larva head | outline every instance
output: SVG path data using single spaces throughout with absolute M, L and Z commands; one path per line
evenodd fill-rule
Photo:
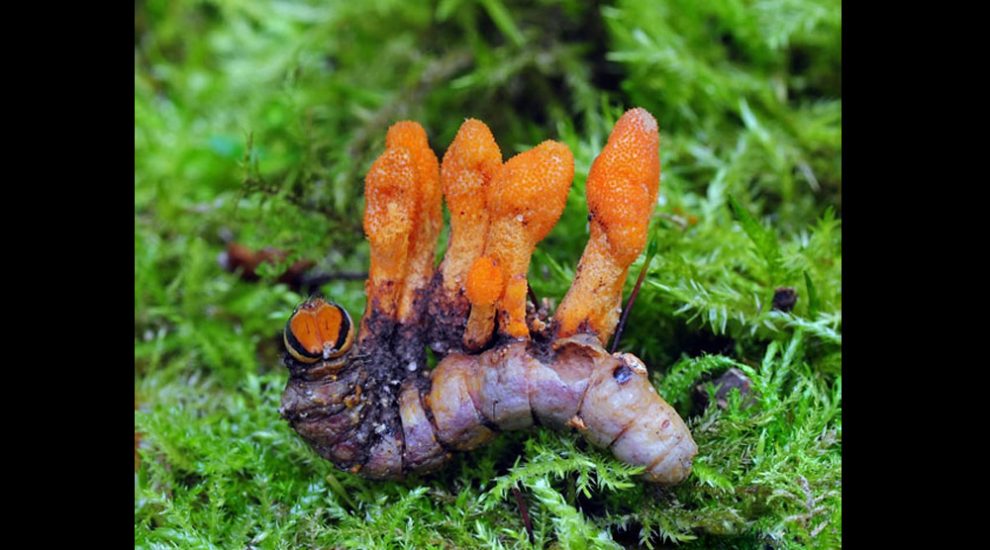
M 343 307 L 315 296 L 297 307 L 285 326 L 283 340 L 287 351 L 295 359 L 301 363 L 309 365 L 322 361 L 333 362 L 346 354 L 353 345 L 355 330 L 350 316 Z

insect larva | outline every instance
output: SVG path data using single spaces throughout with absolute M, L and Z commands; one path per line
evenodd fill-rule
M 609 353 L 603 348 L 616 326 L 628 267 L 642 251 L 659 184 L 658 128 L 655 119 L 643 109 L 632 109 L 618 121 L 603 151 L 592 165 L 587 186 L 591 235 L 571 288 L 553 317 L 526 310 L 526 274 L 533 249 L 560 217 L 573 176 L 573 158 L 565 145 L 550 141 L 504 162 L 487 126 L 477 120 L 466 120 L 439 167 L 421 126 L 407 121 L 389 128 L 385 150 L 366 176 L 365 230 L 371 245 L 371 265 L 366 286 L 368 304 L 356 337 L 346 310 L 320 297 L 310 298 L 293 313 L 285 328 L 286 362 L 291 374 L 282 399 L 281 413 L 318 453 L 340 467 L 373 479 L 396 479 L 410 473 L 429 473 L 443 466 L 455 451 L 471 451 L 493 438 L 499 431 L 528 429 L 535 424 L 578 432 L 594 445 L 609 449 L 620 461 L 644 467 L 644 479 L 661 484 L 675 484 L 688 477 L 697 448 L 685 423 L 651 385 L 645 365 L 631 353 Z M 451 241 L 442 264 L 432 272 L 433 250 L 439 230 L 441 188 L 451 213 Z M 426 345 L 444 357 L 433 370 L 426 369 Z

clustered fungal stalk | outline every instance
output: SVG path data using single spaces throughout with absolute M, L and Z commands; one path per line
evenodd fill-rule
M 408 474 L 433 472 L 451 459 L 453 451 L 471 451 L 501 432 L 539 425 L 579 431 L 591 444 L 610 450 L 620 461 L 643 467 L 646 481 L 673 485 L 688 477 L 697 447 L 682 419 L 656 392 L 641 361 L 629 353 L 610 354 L 603 348 L 616 328 L 628 267 L 642 253 L 660 182 L 659 137 L 656 120 L 644 109 L 632 109 L 621 116 L 586 181 L 591 235 L 571 287 L 554 316 L 527 308 L 527 273 L 533 250 L 559 220 L 574 174 L 573 156 L 565 144 L 549 140 L 504 162 L 499 148 L 485 123 L 467 119 L 439 164 L 423 129 L 414 122 L 398 122 L 387 131 L 386 148 L 366 176 L 364 228 L 371 248 L 366 307 L 357 337 L 346 310 L 317 296 L 308 300 L 295 311 L 286 326 L 284 360 L 291 374 L 282 399 L 281 413 L 321 456 L 346 469 L 372 479 L 398 479 Z M 451 237 L 442 263 L 434 270 L 433 255 L 442 222 L 441 193 L 450 211 Z M 426 369 L 426 346 L 443 358 L 433 370 Z

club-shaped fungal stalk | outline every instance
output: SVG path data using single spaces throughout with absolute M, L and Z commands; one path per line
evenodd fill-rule
M 487 207 L 491 221 L 484 254 L 472 263 L 466 286 L 472 305 L 463 343 L 467 349 L 478 350 L 488 344 L 494 333 L 496 311 L 498 315 L 498 332 L 510 338 L 523 339 L 530 336 L 526 321 L 527 274 L 531 256 L 536 246 L 555 225 L 563 211 L 574 173 L 573 156 L 566 145 L 549 140 L 506 161 L 488 186 Z
M 404 324 L 419 323 L 421 311 L 417 311 L 416 301 L 428 286 L 433 274 L 436 245 L 442 224 L 442 197 L 439 182 L 439 165 L 436 155 L 429 146 L 425 130 L 416 122 L 404 121 L 391 126 L 386 136 L 386 149 L 406 148 L 417 177 L 414 187 L 416 197 L 412 230 L 409 239 L 408 264 L 398 304 L 398 321 Z
M 434 279 L 429 308 L 431 324 L 429 342 L 433 350 L 439 353 L 446 353 L 452 349 L 460 349 L 465 324 L 471 305 L 464 292 L 470 266 L 484 251 L 489 229 L 489 212 L 486 206 L 486 195 L 490 182 L 502 165 L 502 155 L 488 126 L 476 119 L 467 119 L 461 126 L 443 157 L 440 170 L 440 183 L 450 216 L 450 235 L 448 247 Z
M 364 228 L 370 243 L 371 255 L 367 293 L 370 308 L 377 308 L 381 313 L 401 321 L 415 321 L 414 299 L 427 287 L 433 271 L 434 252 L 442 221 L 438 160 L 428 144 L 426 133 L 416 122 L 403 121 L 390 127 L 386 137 L 386 150 L 373 164 L 366 177 L 365 191 L 366 209 Z
M 659 141 L 658 126 L 653 116 L 644 109 L 638 108 L 626 112 L 616 124 L 603 150 L 593 163 L 587 180 L 586 191 L 590 223 L 590 237 L 579 263 L 576 276 L 568 292 L 554 316 L 558 337 L 566 337 L 582 332 L 594 334 L 603 345 L 607 343 L 619 319 L 623 289 L 629 267 L 642 251 L 646 242 L 650 217 L 657 199 L 660 176 Z

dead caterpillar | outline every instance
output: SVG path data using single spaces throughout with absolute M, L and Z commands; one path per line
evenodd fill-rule
M 400 122 L 388 129 L 385 152 L 375 161 L 366 177 L 364 227 L 371 247 L 371 265 L 366 285 L 367 307 L 357 330 L 342 307 L 314 296 L 292 314 L 285 329 L 285 363 L 291 372 L 279 412 L 320 455 L 344 469 L 374 479 L 396 479 L 410 473 L 429 473 L 443 466 L 455 452 L 475 449 L 503 430 L 520 430 L 537 424 L 560 429 L 575 429 L 594 445 L 609 449 L 619 460 L 644 467 L 645 480 L 672 485 L 688 477 L 697 447 L 683 421 L 650 384 L 644 364 L 630 353 L 609 354 L 604 348 L 618 321 L 628 267 L 642 251 L 659 184 L 659 138 L 656 120 L 644 109 L 633 109 L 621 116 L 586 181 L 591 233 L 573 284 L 553 317 L 528 305 L 526 275 L 533 250 L 559 220 L 574 173 L 573 157 L 565 145 L 549 140 L 502 163 L 500 150 L 486 125 L 470 118 L 463 124 L 440 164 L 428 145 L 425 131 L 415 122 Z M 451 240 L 442 262 L 434 271 L 432 259 L 441 223 L 441 194 L 451 213 Z M 426 369 L 426 345 L 444 357 L 433 370 Z

